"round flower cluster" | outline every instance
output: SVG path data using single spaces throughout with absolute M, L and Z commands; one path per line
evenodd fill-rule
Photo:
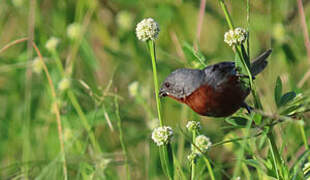
M 207 150 L 211 147 L 212 144 L 209 138 L 203 135 L 200 135 L 195 138 L 194 143 L 197 146 L 192 145 L 191 148 L 191 152 L 187 157 L 187 158 L 189 161 L 193 161 L 195 160 L 197 156 L 201 156 L 203 152 L 204 153 L 208 151 Z
M 55 51 L 57 46 L 59 43 L 59 39 L 55 37 L 51 37 L 46 43 L 45 46 L 47 50 L 51 52 Z
M 233 29 L 235 30 L 230 30 L 224 34 L 224 42 L 226 42 L 229 46 L 238 45 L 239 45 L 245 42 L 247 36 L 247 32 L 242 28 L 238 28 L 240 27 Z
M 139 87 L 139 83 L 136 81 L 132 82 L 131 84 L 129 84 L 128 88 L 129 94 L 131 97 L 135 97 L 138 93 Z
M 61 91 L 65 91 L 66 90 L 70 87 L 71 83 L 69 79 L 67 78 L 65 78 L 61 80 L 58 85 L 58 89 Z
M 194 143 L 197 147 L 193 146 L 192 147 L 192 153 L 199 155 L 201 155 L 203 153 L 207 152 L 207 151 L 211 146 L 212 144 L 209 138 L 204 135 L 200 135 L 196 137 Z
M 67 34 L 70 39 L 76 39 L 80 37 L 82 33 L 82 28 L 80 24 L 78 23 L 74 23 L 70 24 L 67 28 Z
M 196 131 L 200 130 L 201 126 L 200 127 L 200 122 L 194 121 L 189 121 L 186 126 L 186 128 L 190 131 Z
M 139 40 L 144 41 L 151 40 L 155 40 L 157 37 L 159 33 L 160 29 L 158 23 L 151 18 L 147 18 L 145 19 L 144 19 L 140 22 L 137 24 L 136 29 L 136 35 Z
M 153 141 L 157 144 L 157 146 L 167 145 L 171 139 L 173 135 L 173 132 L 171 127 L 167 126 L 161 126 L 163 127 L 158 127 L 154 129 L 152 133 L 152 137 Z
M 37 58 L 34 58 L 32 66 L 33 67 L 33 71 L 38 74 L 40 74 L 43 68 L 43 65 L 40 59 L 38 58 L 40 57 L 35 57 Z

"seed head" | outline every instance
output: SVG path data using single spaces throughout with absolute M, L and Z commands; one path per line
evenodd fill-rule
M 117 25 L 122 29 L 127 30 L 131 29 L 134 24 L 133 25 L 134 18 L 132 13 L 128 11 L 121 11 L 117 14 L 116 19 Z
M 42 72 L 43 66 L 41 60 L 40 61 L 39 57 L 37 57 L 33 60 L 32 69 L 33 67 L 33 72 L 34 72 L 38 74 L 40 74 Z
M 145 19 L 144 19 L 140 22 L 137 24 L 136 29 L 136 35 L 139 40 L 143 41 L 152 40 L 154 41 L 157 37 L 159 33 L 160 29 L 158 23 L 151 18 L 147 18 Z
M 70 39 L 77 39 L 80 35 L 81 37 L 81 31 L 82 33 L 81 26 L 81 25 L 77 23 L 72 23 L 74 24 L 70 24 L 67 28 L 67 34 Z
M 57 46 L 59 43 L 59 39 L 55 37 L 51 37 L 46 43 L 45 45 L 46 49 L 50 52 L 55 51 Z
M 197 156 L 197 154 L 195 153 L 190 153 L 187 157 L 188 160 L 191 161 L 195 160 Z
M 192 146 L 192 152 L 198 155 L 201 155 L 201 151 L 203 153 L 207 152 L 207 151 L 211 146 L 212 144 L 209 138 L 204 135 L 200 135 L 196 137 L 194 143 L 199 149 L 199 150 L 194 146 Z
M 199 131 L 201 127 L 200 124 L 200 122 L 194 121 L 188 121 L 187 126 L 186 124 L 186 128 L 190 131 Z
M 131 84 L 129 84 L 128 88 L 129 94 L 131 97 L 135 97 L 138 93 L 139 87 L 139 83 L 136 81 L 132 82 Z
M 67 90 L 70 86 L 71 82 L 70 81 L 68 78 L 65 78 L 61 80 L 58 85 L 58 89 L 61 91 L 63 91 Z
M 152 137 L 153 141 L 157 144 L 157 146 L 167 145 L 170 141 L 173 135 L 173 132 L 171 127 L 167 126 L 161 126 L 163 127 L 158 127 L 154 129 L 152 133 Z

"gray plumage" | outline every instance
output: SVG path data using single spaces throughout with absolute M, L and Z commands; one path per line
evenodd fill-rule
M 238 72 L 236 71 L 234 62 L 222 62 L 212 65 L 208 66 L 202 70 L 196 69 L 190 69 L 184 68 L 173 71 L 164 81 L 161 86 L 160 92 L 160 96 L 165 96 L 169 95 L 179 99 L 185 98 L 194 92 L 198 88 L 207 83 L 210 86 L 215 89 L 223 84 L 230 79 L 227 77 L 237 76 Z M 271 53 L 271 49 L 269 49 L 256 58 L 251 65 L 251 70 L 252 76 L 259 74 L 267 65 L 267 58 Z

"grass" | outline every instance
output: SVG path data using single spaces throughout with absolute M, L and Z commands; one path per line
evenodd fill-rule
M 0 101 L 0 179 L 146 179 L 238 179 L 306 179 L 310 175 L 304 166 L 309 160 L 309 112 L 310 108 L 309 53 L 308 21 L 310 14 L 309 3 L 305 1 L 251 1 L 247 0 L 193 1 L 178 0 L 174 1 L 140 1 L 136 0 L 96 1 L 75 0 L 61 1 L 12 0 L 0 2 Z M 178 68 L 202 68 L 207 65 L 228 60 L 234 61 L 235 57 L 247 68 L 247 60 L 252 59 L 268 48 L 272 48 L 273 52 L 266 70 L 250 81 L 253 96 L 247 97 L 247 103 L 255 108 L 250 116 L 243 108 L 228 118 L 216 118 L 199 116 L 186 106 L 167 98 L 162 99 L 158 97 L 158 86 L 169 73 Z M 186 130 L 185 126 L 187 121 L 200 121 L 202 128 L 199 133 L 211 138 L 212 146 L 204 155 L 193 161 L 187 160 L 196 135 Z M 135 24 L 147 17 L 152 17 L 158 22 L 161 30 L 156 43 L 149 41 L 148 45 L 137 40 L 135 33 Z M 242 27 L 249 31 L 250 36 L 245 43 L 234 50 L 223 42 L 225 32 L 236 27 Z M 158 148 L 151 139 L 152 130 L 159 125 L 171 126 L 174 131 L 174 137 L 169 145 Z M 80 34 L 73 39 L 68 36 L 67 29 L 72 22 L 80 25 Z M 50 37 L 57 37 L 60 41 L 57 47 L 52 52 L 44 46 Z M 33 60 L 37 55 L 41 60 L 41 72 L 35 72 Z M 65 90 L 59 89 L 59 83 L 65 78 L 70 79 L 70 84 Z M 138 81 L 136 88 L 129 90 L 129 85 Z M 246 60 L 244 53 L 252 57 Z M 249 73 L 248 67 L 244 72 Z

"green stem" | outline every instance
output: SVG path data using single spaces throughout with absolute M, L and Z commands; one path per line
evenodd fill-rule
M 98 144 L 92 131 L 91 132 L 91 128 L 89 125 L 86 117 L 75 95 L 71 89 L 68 90 L 68 95 L 72 104 L 76 111 L 77 111 L 78 115 L 82 121 L 82 123 L 88 134 L 90 138 L 92 144 L 95 150 L 97 150 L 97 152 L 101 152 L 101 150 Z M 53 58 L 55 58 L 56 64 L 58 69 L 61 74 L 62 77 L 65 77 L 65 72 L 61 61 L 56 51 L 53 51 L 52 54 Z
M 301 134 L 306 151 L 307 149 L 308 151 L 309 147 L 306 135 L 304 127 L 305 126 L 301 124 L 299 125 Z M 308 156 L 308 161 L 310 161 L 310 156 Z
M 196 167 L 195 162 L 195 157 L 191 162 L 191 180 L 194 180 L 195 178 L 195 171 Z M 195 142 L 196 136 L 196 131 L 194 131 L 196 130 L 192 131 L 192 141 Z
M 148 39 L 147 44 L 151 57 L 153 71 L 153 75 L 154 83 L 155 93 L 157 108 L 158 117 L 160 124 L 160 126 L 164 126 L 163 121 L 161 115 L 161 104 L 159 96 L 159 89 L 157 76 L 156 59 L 155 49 L 155 45 L 154 41 Z M 162 165 L 162 167 L 168 178 L 172 180 L 173 178 L 173 161 L 174 160 L 170 161 L 168 151 L 168 147 L 167 145 L 165 146 L 160 147 L 160 157 Z
M 268 136 L 271 151 L 274 162 L 274 164 L 278 180 L 279 179 L 281 179 L 280 177 L 280 173 L 281 167 L 280 169 L 282 162 L 281 164 L 281 159 L 280 154 L 276 145 L 275 139 L 271 129 L 270 129 L 267 135 L 267 138 Z
M 90 140 L 94 148 L 97 152 L 101 152 L 101 150 L 98 144 L 92 131 L 91 132 L 91 127 L 89 125 L 86 117 L 83 111 L 78 102 L 76 97 L 70 88 L 69 90 L 68 88 L 68 95 L 72 104 L 76 111 L 77 111 L 78 115 L 82 121 L 82 123 L 88 134 L 90 138 Z
M 161 104 L 159 96 L 159 91 L 157 75 L 156 60 L 155 49 L 155 45 L 154 41 L 150 40 L 148 40 L 147 43 L 150 53 L 152 62 L 153 74 L 154 84 L 157 107 L 158 118 L 160 122 L 160 126 L 163 126 L 163 122 L 161 116 Z
M 117 124 L 119 131 L 120 145 L 121 143 L 122 150 L 125 157 L 125 167 L 127 176 L 127 180 L 130 180 L 131 179 L 130 172 L 128 164 L 128 153 L 126 145 L 124 141 L 123 133 L 122 128 L 121 120 L 119 110 L 119 105 L 118 101 L 117 96 L 114 97 L 114 101 L 116 108 L 115 106 L 116 111 L 115 111 L 117 119 Z
M 241 150 L 239 151 L 238 158 L 234 171 L 234 174 L 233 179 L 235 179 L 239 174 L 241 168 L 244 155 L 244 151 L 246 144 L 246 142 L 249 136 L 251 126 L 253 119 L 252 117 L 247 123 L 246 130 L 244 134 L 245 134 L 245 135 L 241 144 Z
M 236 51 L 246 71 L 248 76 L 249 76 L 250 83 L 250 87 L 255 103 L 255 107 L 258 109 L 262 109 L 262 105 L 258 95 L 257 95 L 255 86 L 254 85 L 251 73 L 249 69 L 251 67 L 248 67 L 246 61 L 242 55 L 242 52 L 240 46 L 235 46 Z M 220 4 L 221 7 L 225 15 L 225 17 L 230 29 L 233 30 L 234 28 L 233 24 L 232 19 L 223 0 L 219 0 Z M 249 12 L 249 3 L 247 8 L 248 14 Z M 248 47 L 247 47 L 248 49 L 250 48 Z M 249 23 L 249 18 L 248 21 Z M 248 56 L 249 58 L 249 55 Z
M 64 69 L 61 61 L 56 51 L 54 51 L 56 50 L 52 51 L 52 57 L 55 59 L 57 67 L 60 72 L 60 73 L 62 76 L 63 78 L 64 76 Z
M 307 141 L 307 140 L 305 132 L 304 127 L 303 125 L 299 125 L 300 127 L 300 129 L 302 137 L 304 144 L 306 150 L 310 149 L 309 148 Z
M 250 3 L 249 1 L 251 0 L 247 0 L 247 34 L 248 32 L 247 37 L 247 53 L 250 60 L 250 35 L 249 37 L 250 29 Z
M 173 179 L 172 170 L 170 168 L 169 164 L 169 160 L 167 148 L 167 144 L 166 146 L 161 146 L 159 147 L 160 157 L 161 163 L 164 173 L 168 176 L 169 180 L 172 180 Z
M 225 17 L 230 29 L 233 30 L 234 28 L 234 27 L 231 16 L 230 15 L 225 4 L 223 0 L 219 0 L 220 5 L 225 15 Z
M 211 179 L 211 180 L 215 180 L 215 177 L 210 163 L 208 159 L 208 157 L 207 159 L 204 155 L 203 158 L 207 166 Z

